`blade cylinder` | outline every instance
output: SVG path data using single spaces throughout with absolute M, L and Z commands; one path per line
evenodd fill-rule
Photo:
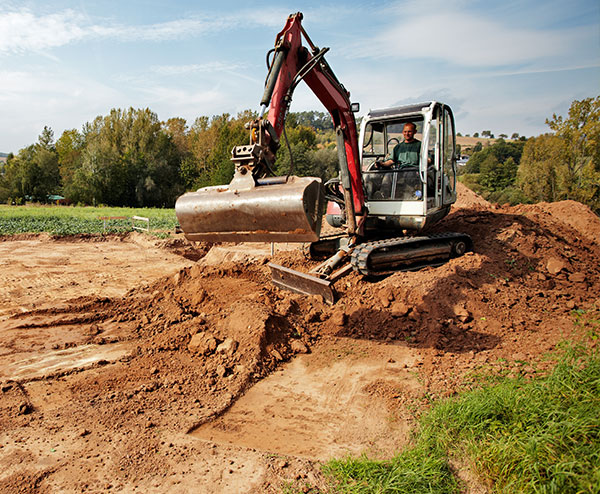
M 319 238 L 324 201 L 321 179 L 313 177 L 292 177 L 285 183 L 270 183 L 256 186 L 246 190 L 237 190 L 231 186 L 220 186 L 206 187 L 179 197 L 175 207 L 177 218 L 186 238 L 195 241 L 230 242 L 312 242 Z

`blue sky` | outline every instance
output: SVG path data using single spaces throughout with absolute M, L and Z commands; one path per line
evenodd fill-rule
M 600 3 L 596 0 L 536 0 L 492 2 L 463 0 L 275 2 L 265 3 L 233 1 L 209 2 L 170 0 L 0 1 L 0 152 L 14 152 L 36 141 L 45 124 L 52 128 L 57 139 L 65 129 L 77 128 L 114 108 L 151 108 L 162 120 L 183 116 L 191 125 L 196 117 L 258 109 L 265 76 L 265 56 L 289 13 L 303 11 L 305 28 L 315 45 L 331 47 L 327 60 L 362 110 L 435 99 L 453 106 L 458 130 L 464 134 L 489 130 L 496 134 L 538 135 L 548 130 L 544 120 L 554 113 L 566 115 L 572 100 L 600 95 Z M 323 110 L 316 98 L 301 84 L 295 94 L 291 111 Z

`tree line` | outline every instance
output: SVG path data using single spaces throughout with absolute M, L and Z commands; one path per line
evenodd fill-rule
M 230 160 L 232 147 L 248 142 L 250 136 L 244 125 L 257 116 L 247 110 L 234 117 L 228 114 L 198 117 L 190 127 L 184 118 L 172 118 L 162 123 L 151 109 L 111 109 L 109 114 L 84 124 L 81 131 L 74 129 L 66 130 L 55 142 L 53 130 L 46 126 L 35 143 L 21 150 L 15 155 L 9 154 L 6 164 L 0 171 L 0 203 L 22 204 L 27 201 L 48 202 L 57 194 L 77 204 L 143 207 L 172 207 L 177 197 L 186 191 L 205 186 L 229 183 L 233 175 L 234 166 Z M 293 163 L 295 174 L 320 176 L 324 179 L 333 177 L 337 170 L 337 154 L 335 150 L 335 138 L 329 114 L 321 112 L 290 113 L 286 123 L 286 131 L 289 147 L 283 142 L 275 166 L 275 172 L 285 174 Z
M 473 153 L 462 171 L 461 181 L 490 201 L 502 203 L 533 203 L 543 201 L 551 202 L 569 199 L 576 200 L 589 206 L 600 215 L 600 96 L 573 101 L 566 117 L 555 115 L 545 121 L 552 132 L 524 140 L 509 142 L 500 139 L 490 146 Z
M 249 136 L 244 124 L 257 116 L 249 110 L 232 117 L 228 114 L 198 117 L 190 127 L 183 118 L 172 118 L 162 123 L 150 109 L 116 109 L 83 125 L 82 130 L 66 130 L 55 142 L 52 130 L 45 126 L 36 143 L 9 155 L 4 167 L 0 169 L 0 203 L 22 204 L 27 201 L 48 202 L 53 195 L 61 195 L 72 203 L 96 205 L 147 207 L 172 207 L 177 197 L 185 191 L 205 186 L 229 183 L 233 175 L 233 164 L 230 160 L 232 147 L 248 142 Z M 600 213 L 600 97 L 572 101 L 567 117 L 554 115 L 546 122 L 552 132 L 536 137 L 507 141 L 501 138 L 489 147 L 477 146 L 461 173 L 461 181 L 490 201 L 510 204 L 569 199 L 578 200 Z M 336 175 L 338 170 L 335 136 L 328 113 L 312 111 L 289 114 L 286 123 L 287 146 L 283 138 L 275 166 L 276 173 L 318 176 L 325 180 Z
M 496 137 L 490 130 L 483 130 L 481 133 L 481 137 L 486 138 L 493 139 Z M 518 132 L 514 132 L 510 138 L 514 140 L 521 138 Z M 508 138 L 508 134 L 504 133 L 500 133 L 498 137 L 504 139 Z M 480 132 L 474 132 L 472 136 L 476 138 L 480 137 Z M 471 134 L 466 134 L 465 137 L 471 137 Z M 456 135 L 463 136 L 459 131 Z

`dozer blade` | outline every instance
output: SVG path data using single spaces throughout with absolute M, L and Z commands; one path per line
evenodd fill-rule
M 179 197 L 175 207 L 177 218 L 187 239 L 194 241 L 231 242 L 312 242 L 319 238 L 324 201 L 324 196 L 320 179 L 312 177 L 292 177 L 285 183 L 285 177 L 264 180 L 248 188 L 238 189 L 234 185 L 206 187 Z
M 308 295 L 321 295 L 327 303 L 332 304 L 335 302 L 335 293 L 331 281 L 322 279 L 272 263 L 268 263 L 272 274 L 272 282 L 280 288 L 290 290 L 297 293 Z

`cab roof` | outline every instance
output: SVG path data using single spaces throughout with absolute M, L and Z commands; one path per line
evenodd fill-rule
M 422 113 L 424 109 L 427 110 L 436 102 L 432 101 L 430 102 L 426 102 L 413 104 L 382 109 L 370 110 L 367 115 L 371 118 L 388 117 L 393 117 L 411 114 Z

